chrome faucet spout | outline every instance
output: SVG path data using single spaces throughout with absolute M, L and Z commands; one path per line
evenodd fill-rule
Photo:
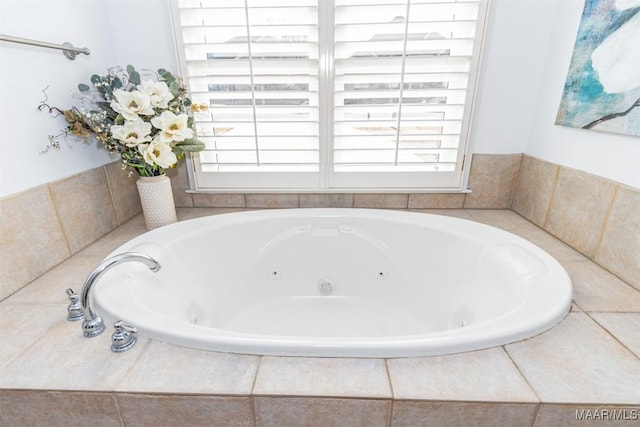
M 90 294 L 98 280 L 107 270 L 123 262 L 134 261 L 143 263 L 153 272 L 159 271 L 161 267 L 159 263 L 153 258 L 143 253 L 131 252 L 124 253 L 115 255 L 105 260 L 93 270 L 86 280 L 83 286 L 80 297 L 84 319 L 82 326 L 85 337 L 93 337 L 102 333 L 105 329 L 104 322 L 94 311 L 90 298 Z

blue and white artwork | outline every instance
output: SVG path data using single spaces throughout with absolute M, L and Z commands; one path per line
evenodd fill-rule
M 558 125 L 640 136 L 640 0 L 586 0 L 567 77 L 556 121 Z

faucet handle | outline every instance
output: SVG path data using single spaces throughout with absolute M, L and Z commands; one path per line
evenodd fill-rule
M 71 321 L 79 320 L 83 318 L 83 312 L 82 308 L 78 294 L 74 292 L 71 288 L 66 289 L 66 293 L 70 302 L 67 308 L 68 314 L 67 319 Z
M 123 352 L 131 348 L 135 344 L 137 340 L 134 334 L 138 331 L 135 327 L 127 325 L 121 320 L 114 322 L 114 331 L 112 335 L 112 344 L 111 348 L 113 352 Z

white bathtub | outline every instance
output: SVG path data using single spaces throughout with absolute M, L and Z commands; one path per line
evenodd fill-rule
M 533 244 L 514 235 L 486 225 L 450 217 L 409 212 L 355 209 L 295 209 L 241 212 L 193 219 L 147 232 L 116 249 L 111 255 L 129 251 L 141 252 L 156 258 L 163 268 L 156 274 L 140 263 L 124 263 L 107 272 L 93 290 L 93 302 L 99 315 L 112 322 L 119 319 L 138 328 L 141 336 L 192 348 L 240 353 L 301 356 L 400 357 L 446 354 L 497 346 L 533 336 L 558 324 L 569 311 L 572 293 L 570 277 L 555 259 Z

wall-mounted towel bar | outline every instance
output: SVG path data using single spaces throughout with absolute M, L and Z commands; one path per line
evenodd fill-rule
M 87 48 L 78 48 L 67 42 L 63 43 L 62 45 L 45 42 L 22 38 L 4 35 L 0 35 L 0 41 L 4 41 L 37 46 L 55 49 L 62 50 L 64 55 L 70 60 L 74 60 L 78 53 L 82 53 L 86 55 L 90 55 L 90 50 Z

